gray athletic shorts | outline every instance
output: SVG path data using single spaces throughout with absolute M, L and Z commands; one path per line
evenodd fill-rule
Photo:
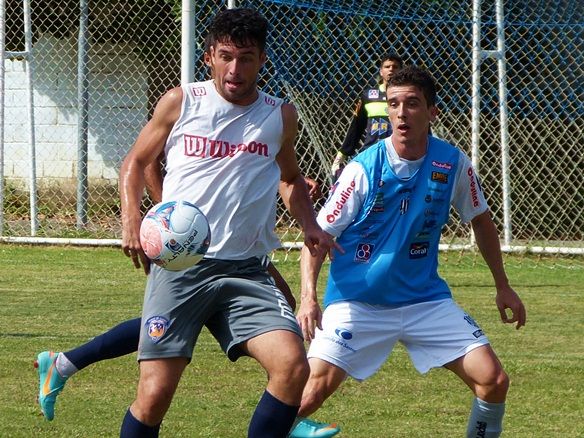
M 192 268 L 177 272 L 167 271 L 155 265 L 151 266 L 144 298 L 140 339 L 138 350 L 138 359 L 181 357 L 191 358 L 196 341 L 203 326 L 208 328 L 230 360 L 234 361 L 245 354 L 239 344 L 266 332 L 283 329 L 302 335 L 293 312 L 282 293 L 276 287 L 273 279 L 267 271 L 264 259 L 255 257 L 245 260 L 228 260 L 204 259 Z

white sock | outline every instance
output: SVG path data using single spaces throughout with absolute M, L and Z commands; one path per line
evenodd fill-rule
M 56 368 L 58 372 L 62 377 L 67 378 L 75 374 L 78 370 L 76 366 L 61 352 L 59 352 L 55 364 Z

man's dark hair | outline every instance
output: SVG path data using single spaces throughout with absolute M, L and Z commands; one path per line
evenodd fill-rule
M 242 8 L 224 10 L 215 16 L 209 26 L 209 34 L 206 43 L 213 46 L 217 43 L 230 43 L 240 48 L 253 45 L 258 47 L 262 53 L 265 49 L 268 27 L 268 23 L 266 19 L 255 10 Z
M 389 61 L 393 61 L 398 63 L 400 68 L 402 68 L 404 63 L 402 57 L 397 54 L 393 52 L 390 52 L 381 57 L 379 63 L 379 67 L 381 68 L 384 62 Z
M 212 43 L 212 41 L 211 34 L 207 34 L 205 37 L 203 45 L 203 49 L 204 53 L 209 53 L 210 51 L 210 47 Z
M 404 86 L 411 85 L 415 86 L 421 90 L 427 102 L 428 106 L 436 105 L 437 86 L 435 81 L 431 74 L 427 70 L 414 66 L 407 66 L 400 70 L 389 79 L 387 86 L 388 91 L 392 86 Z

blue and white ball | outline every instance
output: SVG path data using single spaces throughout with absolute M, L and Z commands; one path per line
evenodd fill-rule
M 211 234 L 207 217 L 194 205 L 186 201 L 179 200 L 164 202 L 157 204 L 150 209 L 142 221 L 140 232 L 140 240 L 142 248 L 146 255 L 152 262 L 165 269 L 172 271 L 180 271 L 193 266 L 202 259 L 209 247 Z

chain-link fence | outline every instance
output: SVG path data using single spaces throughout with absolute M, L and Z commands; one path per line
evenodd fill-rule
M 88 0 L 87 46 L 80 45 L 80 0 L 35 0 L 31 2 L 33 46 L 32 57 L 13 53 L 4 62 L 6 76 L 3 166 L 4 178 L 2 236 L 25 236 L 115 238 L 120 237 L 117 175 L 120 163 L 162 92 L 180 82 L 180 0 Z M 330 163 L 347 130 L 354 105 L 362 90 L 376 83 L 379 56 L 393 50 L 410 62 L 430 69 L 440 85 L 439 98 L 440 115 L 432 131 L 470 153 L 471 137 L 473 2 L 441 0 L 359 2 L 350 0 L 260 1 L 237 1 L 237 6 L 258 8 L 272 24 L 268 52 L 269 59 L 259 84 L 267 91 L 295 102 L 302 120 L 297 152 L 304 172 L 328 188 Z M 584 2 L 574 0 L 562 2 L 505 2 L 505 53 L 508 91 L 510 208 L 512 248 L 539 248 L 541 252 L 572 253 L 583 252 L 584 209 L 583 74 L 584 57 L 582 48 Z M 503 199 L 497 61 L 486 58 L 481 66 L 481 91 L 479 172 L 497 224 L 503 224 Z M 26 69 L 33 72 L 34 127 L 36 136 L 36 192 L 38 203 L 38 230 L 31 231 L 30 178 Z M 15 52 L 25 50 L 22 0 L 6 0 L 6 50 Z M 197 81 L 208 75 L 202 61 L 202 43 L 209 20 L 226 2 L 206 0 L 196 3 Z M 80 105 L 88 104 L 87 141 L 86 219 L 79 221 L 79 181 Z M 495 0 L 482 1 L 482 49 L 496 49 Z M 470 229 L 454 221 L 444 231 L 443 244 L 470 243 Z M 285 242 L 301 242 L 300 231 L 281 207 L 278 227 Z M 84 68 L 88 76 L 87 102 L 80 101 L 78 79 Z M 583 264 L 576 256 L 568 263 Z M 79 59 L 87 59 L 87 65 L 79 65 Z M 86 47 L 87 58 L 79 57 Z

